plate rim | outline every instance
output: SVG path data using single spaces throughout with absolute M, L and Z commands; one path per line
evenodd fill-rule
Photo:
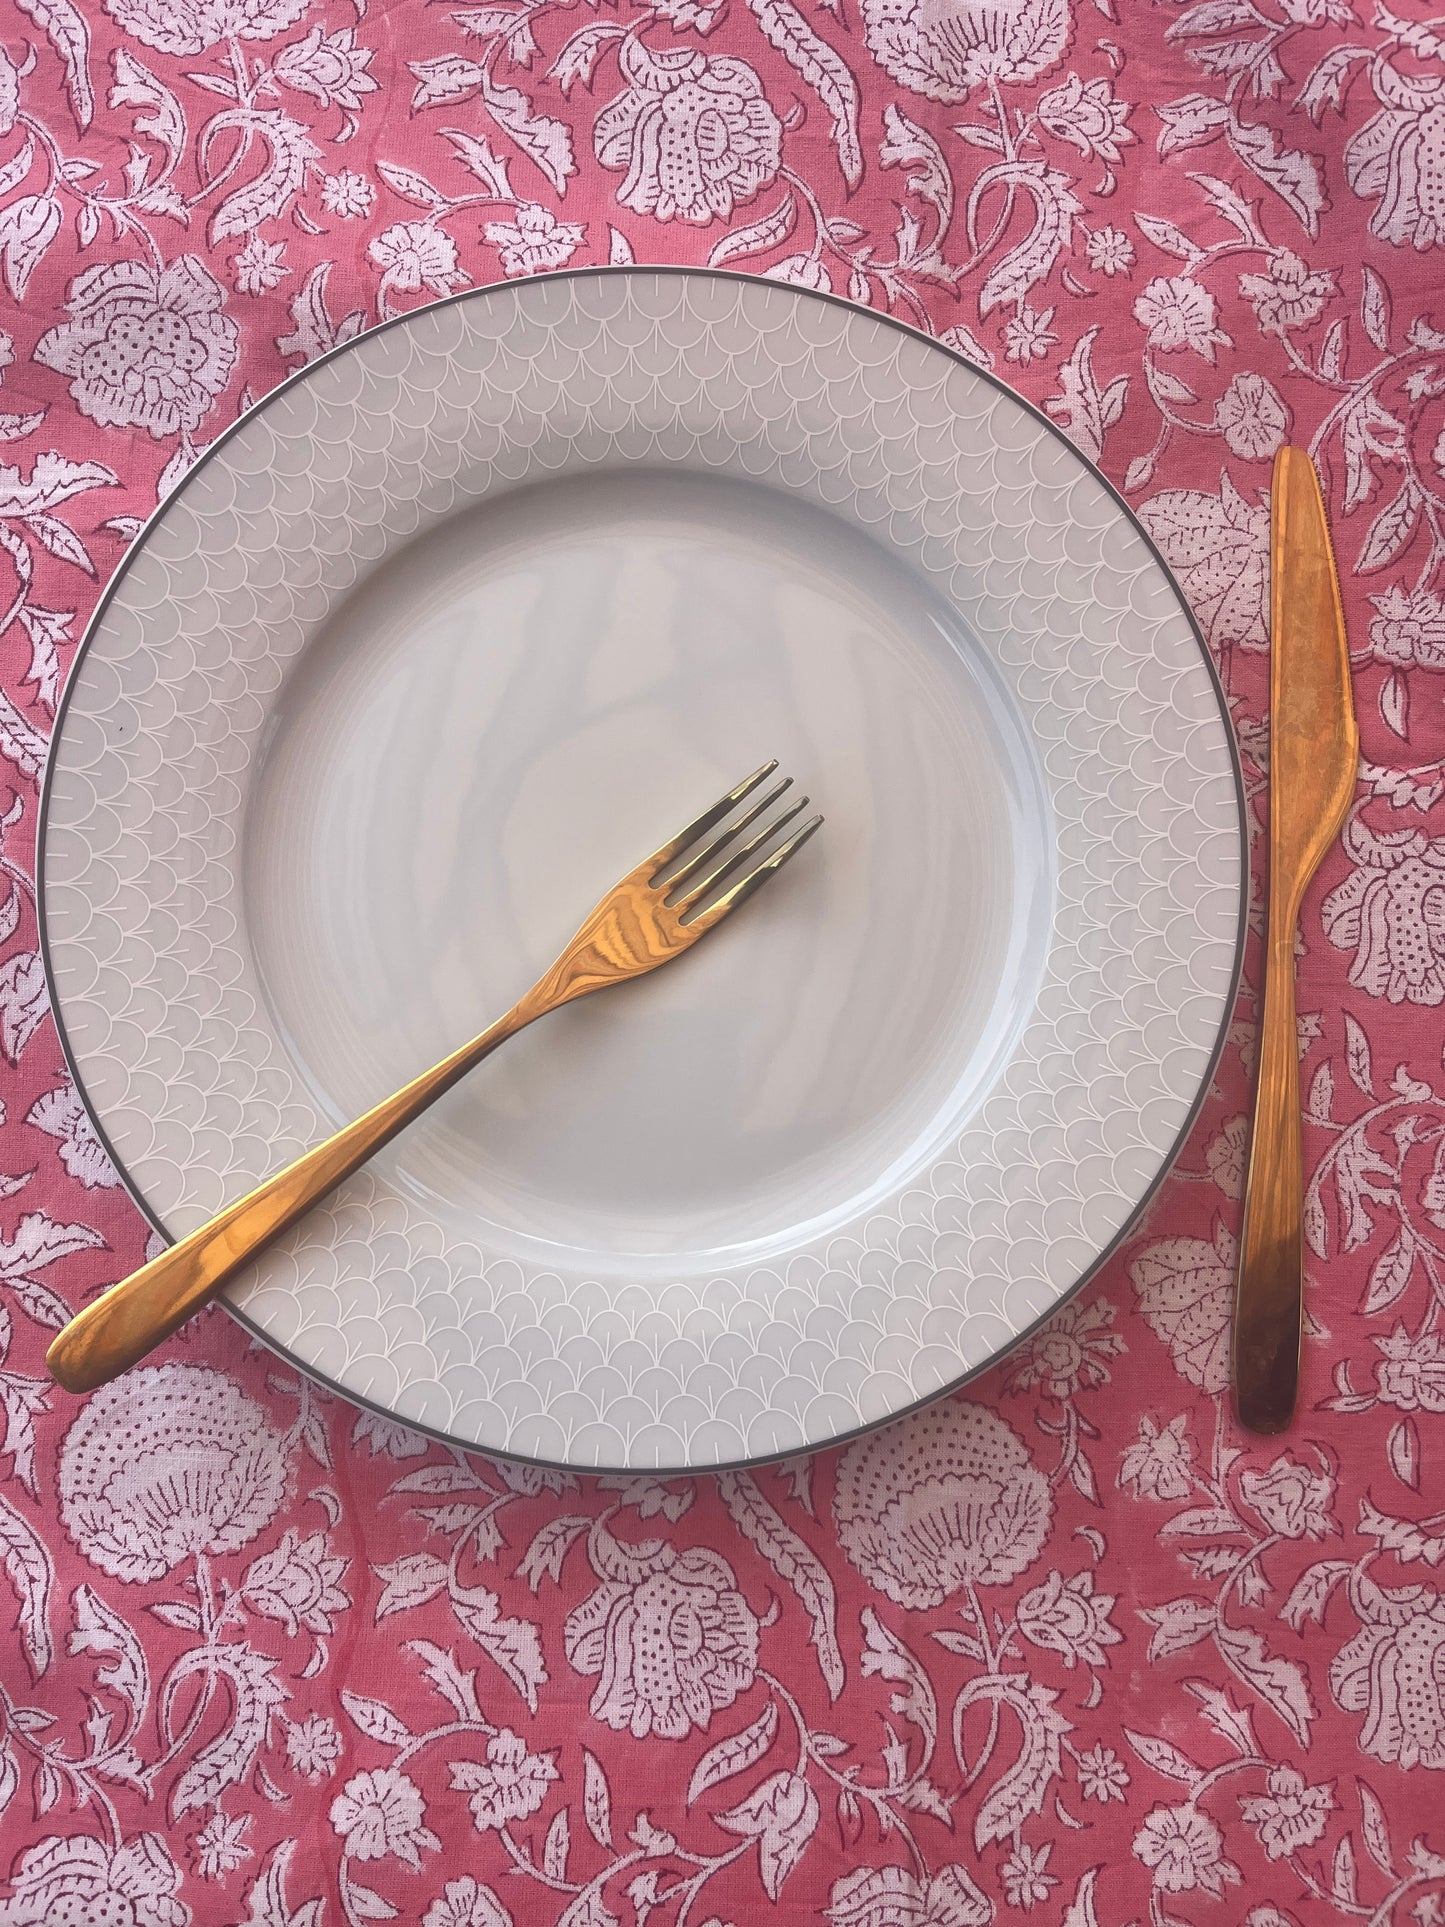
M 628 263 L 585 266 L 478 284 L 390 317 L 295 368 L 225 427 L 167 491 L 130 541 L 98 597 L 73 656 L 55 711 L 37 801 L 35 877 L 38 941 L 51 1015 L 65 1066 L 90 1122 L 125 1191 L 155 1235 L 175 1243 L 122 1162 L 84 1084 L 57 993 L 46 904 L 45 857 L 56 759 L 79 670 L 135 558 L 180 491 L 267 407 L 363 341 L 406 326 L 418 319 L 512 287 L 644 277 L 724 281 L 771 290 L 871 319 L 948 357 L 1022 409 L 1038 430 L 1065 447 L 1094 479 L 1143 545 L 1177 599 L 1205 669 L 1222 722 L 1233 782 L 1240 863 L 1233 960 L 1219 1024 L 1185 1116 L 1149 1182 L 1118 1231 L 1046 1310 L 985 1359 L 965 1368 L 958 1377 L 881 1417 L 796 1449 L 645 1469 L 650 1478 L 695 1477 L 781 1464 L 793 1458 L 838 1449 L 953 1396 L 1013 1354 L 1086 1289 L 1132 1237 L 1178 1161 L 1209 1096 L 1233 1019 L 1243 976 L 1251 876 L 1248 800 L 1237 732 L 1221 677 L 1195 612 L 1174 571 L 1145 525 L 1106 474 L 1039 405 L 949 343 L 906 320 L 840 296 L 747 271 L 672 263 Z M 604 1475 L 608 1469 L 466 1442 L 434 1426 L 403 1417 L 300 1360 L 222 1292 L 215 1301 L 264 1349 L 339 1399 L 448 1448 L 584 1477 Z

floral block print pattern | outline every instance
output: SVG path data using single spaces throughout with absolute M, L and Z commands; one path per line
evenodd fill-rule
M 1445 98 L 1445 28 L 1421 6 L 1350 0 L 506 0 L 446 8 L 407 0 L 7 0 L 0 37 L 0 1201 L 0 1632 L 0 1922 L 6 1927 L 347 1927 L 390 1918 L 427 1927 L 717 1927 L 776 1916 L 853 1927 L 1430 1926 L 1445 1920 Z M 49 1385 L 43 1347 L 67 1314 L 143 1258 L 148 1239 L 65 1077 L 38 960 L 32 856 L 37 786 L 61 683 L 97 591 L 158 498 L 253 396 L 362 327 L 464 286 L 573 265 L 636 261 L 738 266 L 893 311 L 1018 384 L 1127 494 L 1194 603 L 1236 715 L 1254 829 L 1267 820 L 1268 463 L 1286 437 L 1313 449 L 1324 476 L 1344 578 L 1364 747 L 1356 807 L 1304 908 L 1299 953 L 1309 1319 L 1300 1420 L 1283 1442 L 1241 1436 L 1228 1415 L 1227 1349 L 1259 982 L 1257 929 L 1234 1027 L 1194 1137 L 1148 1216 L 1104 1273 L 1012 1358 L 933 1411 L 809 1461 L 700 1479 L 590 1478 L 465 1458 L 315 1393 L 216 1312 L 88 1403 Z

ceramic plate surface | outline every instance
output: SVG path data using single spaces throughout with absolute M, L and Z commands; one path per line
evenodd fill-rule
M 569 1007 L 512 1042 L 246 1275 L 229 1302 L 268 1342 L 349 1394 L 463 1444 L 589 1467 L 700 1467 L 801 1450 L 901 1411 L 987 1362 L 1054 1307 L 1111 1246 L 1167 1165 L 1207 1081 L 1233 996 L 1242 921 L 1242 818 L 1232 735 L 1197 629 L 1145 535 L 1064 437 L 988 376 L 889 320 L 807 292 L 735 276 L 630 270 L 555 277 L 468 294 L 379 329 L 301 372 L 220 439 L 138 539 L 95 618 L 69 685 L 48 771 L 41 837 L 46 951 L 54 1000 L 75 1076 L 126 1180 L 158 1226 L 179 1236 L 490 1021 L 529 985 L 612 881 L 749 768 L 777 755 L 827 815 L 825 830 L 781 878 L 687 959 L 648 980 Z

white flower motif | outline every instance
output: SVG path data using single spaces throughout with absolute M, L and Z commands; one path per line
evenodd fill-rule
M 334 1629 L 334 1615 L 350 1606 L 350 1596 L 336 1583 L 346 1571 L 347 1559 L 330 1556 L 325 1534 L 319 1531 L 302 1539 L 295 1528 L 288 1527 L 276 1549 L 253 1560 L 241 1588 L 243 1598 L 261 1615 L 284 1623 L 293 1638 L 302 1627 L 316 1634 L 330 1634 Z
M 737 1588 L 732 1567 L 716 1552 L 696 1546 L 680 1550 L 663 1542 L 640 1577 L 606 1578 L 591 1597 L 569 1614 L 565 1627 L 566 1655 L 576 1671 L 599 1679 L 591 1704 L 593 1714 L 615 1729 L 642 1738 L 652 1731 L 665 1738 L 683 1739 L 693 1727 L 703 1728 L 753 1683 L 757 1666 L 759 1630 L 757 1619 Z
M 211 1368 L 170 1363 L 132 1370 L 94 1393 L 64 1439 L 59 1474 L 61 1519 L 85 1557 L 115 1577 L 130 1583 L 157 1580 L 194 1553 L 218 1555 L 239 1550 L 270 1523 L 286 1494 L 286 1449 L 261 1408 L 225 1375 Z
M 1108 1361 L 1126 1351 L 1124 1338 L 1112 1330 L 1116 1308 L 1105 1299 L 1099 1299 L 1085 1306 L 1076 1301 L 1064 1306 L 1015 1352 L 1010 1388 L 1018 1392 L 1038 1388 L 1049 1399 L 1063 1402 L 1083 1387 L 1107 1383 L 1110 1376 Z
M 1058 1571 L 1051 1572 L 1043 1584 L 1024 1595 L 1018 1606 L 1018 1628 L 1037 1647 L 1059 1653 L 1070 1669 L 1079 1659 L 1093 1666 L 1106 1664 L 1105 1646 L 1121 1644 L 1122 1636 L 1108 1618 L 1115 1602 L 1115 1594 L 1094 1594 L 1092 1573 L 1084 1570 L 1066 1582 Z
M 956 1398 L 854 1443 L 840 1462 L 833 1501 L 834 1517 L 844 1551 L 869 1581 L 902 1606 L 921 1610 L 937 1605 L 963 1584 L 1007 1585 L 1040 1556 L 1053 1513 L 1049 1487 L 1017 1433 L 986 1406 Z
M 489 1738 L 486 1762 L 454 1761 L 451 1768 L 451 1786 L 471 1793 L 469 1804 L 478 1831 L 499 1830 L 538 1811 L 545 1801 L 548 1786 L 560 1777 L 551 1755 L 530 1753 L 523 1739 L 505 1727 Z
M 1091 232 L 1087 237 L 1086 250 L 1090 266 L 1109 277 L 1122 273 L 1127 274 L 1135 262 L 1135 247 L 1130 237 L 1121 230 L 1110 225 Z
M 147 1832 L 116 1849 L 79 1832 L 67 1837 L 48 1837 L 24 1851 L 10 1875 L 12 1895 L 0 1901 L 0 1927 L 91 1927 L 190 1927 L 191 1909 L 176 1897 L 182 1877 L 162 1836 Z
M 1213 293 L 1186 276 L 1153 278 L 1133 303 L 1134 317 L 1146 328 L 1148 345 L 1166 354 L 1188 348 L 1213 364 L 1217 345 L 1231 345 L 1231 337 L 1217 326 L 1217 309 Z
M 383 286 L 405 293 L 416 293 L 424 287 L 441 297 L 466 281 L 467 277 L 459 268 L 455 243 L 447 232 L 425 221 L 410 221 L 392 225 L 371 241 L 367 252 L 372 262 L 383 270 Z
M 1007 1900 L 1010 1906 L 1030 1912 L 1035 1905 L 1048 1900 L 1050 1889 L 1059 1884 L 1057 1878 L 1046 1871 L 1053 1843 L 1045 1843 L 1036 1849 L 1020 1841 L 1005 1861 L 1001 1870 Z
M 254 233 L 232 260 L 238 292 L 254 297 L 272 289 L 291 271 L 284 263 L 284 242 L 267 243 Z
M 195 1840 L 196 1865 L 201 1877 L 209 1881 L 226 1876 L 252 1857 L 254 1850 L 245 1842 L 251 1823 L 250 1814 L 229 1818 L 216 1811 Z
M 559 268 L 569 261 L 586 236 L 584 224 L 561 222 L 552 211 L 544 206 L 525 202 L 517 204 L 513 222 L 488 222 L 484 229 L 487 240 L 498 246 L 503 273 L 510 278 Z
M 1376 659 L 1394 666 L 1445 669 L 1445 599 L 1423 587 L 1407 590 L 1393 586 L 1370 598 L 1377 613 L 1370 623 L 1369 640 Z
M 1376 69 L 1376 88 L 1384 105 L 1350 142 L 1344 154 L 1348 183 L 1358 197 L 1378 201 L 1369 223 L 1372 233 L 1397 246 L 1410 245 L 1419 252 L 1445 243 L 1445 90 L 1437 80 L 1422 86 L 1406 82 L 1387 62 Z
M 1403 1411 L 1423 1410 L 1435 1414 L 1445 1413 L 1445 1344 L 1437 1331 L 1413 1337 L 1399 1324 L 1388 1336 L 1375 1336 L 1374 1341 L 1382 1356 L 1376 1368 L 1378 1396 L 1381 1400 Z
M 1219 1828 L 1210 1817 L 1187 1805 L 1178 1808 L 1154 1807 L 1134 1838 L 1133 1852 L 1153 1873 L 1155 1887 L 1176 1893 L 1199 1888 L 1219 1898 L 1226 1882 L 1239 1883 L 1240 1869 L 1223 1857 L 1223 1839 Z
M 1121 161 L 1121 147 L 1137 139 L 1127 125 L 1130 106 L 1115 99 L 1109 79 L 1102 75 L 1085 82 L 1077 72 L 1069 74 L 1063 84 L 1044 95 L 1036 109 L 1039 122 L 1047 132 L 1074 145 L 1085 158 L 1098 158 L 1115 165 Z
M 627 173 L 617 197 L 621 203 L 665 223 L 675 219 L 698 225 L 727 218 L 775 178 L 781 163 L 781 125 L 753 68 L 742 60 L 684 51 L 653 56 L 638 41 L 623 42 L 621 72 L 630 85 L 599 112 L 594 129 L 595 152 L 602 167 Z
M 107 10 L 126 32 L 158 51 L 175 56 L 194 55 L 227 39 L 269 40 L 294 23 L 305 11 L 310 0 L 105 0 Z
M 348 169 L 344 169 L 323 180 L 321 188 L 322 203 L 327 211 L 343 219 L 360 219 L 370 212 L 375 200 L 375 188 L 365 177 Z
M 313 1782 L 333 1774 L 342 1752 L 342 1743 L 334 1723 L 326 1717 L 313 1714 L 300 1723 L 286 1722 L 286 1750 L 288 1760 L 294 1769 Z
M 512 1916 L 489 1887 L 483 1886 L 469 1875 L 446 1884 L 442 1896 L 432 1903 L 423 1918 L 421 1927 L 513 1927 Z
M 1130 1781 L 1129 1772 L 1112 1749 L 1097 1743 L 1087 1752 L 1076 1755 L 1076 1761 L 1081 1791 L 1085 1799 L 1095 1799 L 1106 1806 L 1113 1800 L 1124 1801 Z
M 419 1789 L 406 1774 L 395 1768 L 384 1768 L 355 1775 L 332 1803 L 328 1813 L 333 1829 L 344 1841 L 347 1854 L 364 1862 L 394 1855 L 415 1870 L 420 1870 L 420 1849 L 441 1849 L 441 1840 L 423 1824 L 426 1807 Z
M 34 359 L 71 378 L 69 391 L 84 414 L 105 426 L 144 428 L 155 438 L 196 430 L 225 388 L 237 360 L 238 329 L 223 312 L 223 291 L 202 261 L 188 255 L 159 271 L 144 261 L 105 262 L 89 269 L 71 284 L 66 303 L 69 318 L 47 331 L 35 346 Z
M 1445 1001 L 1445 839 L 1430 840 L 1419 830 L 1389 839 L 1366 837 L 1353 828 L 1345 837 L 1346 849 L 1358 866 L 1324 901 L 1320 917 L 1329 940 L 1336 948 L 1356 950 L 1348 977 L 1352 985 L 1393 1004 L 1408 1002 L 1433 1008 Z
M 1408 1770 L 1418 1766 L 1445 1771 L 1445 1595 L 1420 1584 L 1393 1590 L 1381 1589 L 1367 1579 L 1357 1584 L 1353 1595 L 1364 1624 L 1335 1657 L 1329 1675 L 1332 1693 L 1341 1710 L 1366 1715 L 1358 1744 L 1370 1756 Z
M 1313 1845 L 1323 1834 L 1336 1803 L 1329 1785 L 1308 1785 L 1298 1769 L 1278 1765 L 1269 1771 L 1266 1795 L 1245 1795 L 1239 1802 L 1246 1822 L 1255 1827 L 1268 1859 L 1280 1860 L 1303 1848 Z
M 1154 1419 L 1146 1414 L 1140 1420 L 1139 1439 L 1123 1453 L 1117 1484 L 1132 1487 L 1136 1496 L 1171 1501 L 1186 1498 L 1192 1489 L 1191 1469 L 1193 1452 L 1187 1433 L 1187 1414 L 1180 1414 L 1161 1431 Z
M 1070 0 L 861 0 L 867 48 L 893 79 L 937 101 L 957 102 L 988 81 L 1023 82 L 1038 78 L 1061 59 L 1069 44 L 1071 29 Z
M 1006 359 L 1015 362 L 1024 362 L 1044 358 L 1059 338 L 1052 328 L 1055 310 L 1051 308 L 1038 313 L 1026 305 L 1014 316 L 1010 317 L 1005 326 Z
M 1286 438 L 1290 417 L 1287 405 L 1266 377 L 1255 371 L 1234 375 L 1217 405 L 1215 420 L 1232 452 L 1243 459 L 1262 461 L 1271 459 Z
M 86 1188 L 117 1188 L 121 1181 L 110 1158 L 96 1134 L 88 1113 L 73 1084 L 66 1084 L 39 1097 L 26 1115 L 28 1122 L 58 1141 L 58 1153 L 63 1167 Z
M 318 25 L 301 41 L 284 48 L 273 63 L 273 71 L 281 82 L 324 103 L 356 111 L 362 107 L 362 96 L 376 91 L 378 83 L 368 70 L 373 57 L 371 50 L 356 47 L 356 29 L 350 26 L 325 35 Z
M 1252 1468 L 1241 1476 L 1241 1492 L 1246 1502 L 1254 1509 L 1268 1529 L 1286 1538 L 1319 1540 L 1340 1530 L 1330 1513 L 1335 1487 L 1333 1478 L 1297 1463 L 1285 1453 L 1265 1473 Z
M 996 1908 L 961 1865 L 946 1865 L 931 1876 L 919 1877 L 907 1867 L 892 1865 L 879 1869 L 859 1868 L 835 1880 L 825 1917 L 837 1927 L 991 1927 Z
M 1240 290 L 1253 308 L 1262 327 L 1276 333 L 1306 327 L 1320 316 L 1327 300 L 1337 289 L 1337 276 L 1333 270 L 1310 270 L 1298 256 L 1285 248 L 1271 252 L 1266 274 L 1242 274 L 1239 283 Z

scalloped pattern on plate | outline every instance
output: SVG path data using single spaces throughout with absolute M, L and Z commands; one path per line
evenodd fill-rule
M 635 1282 L 538 1271 L 452 1235 L 374 1173 L 361 1174 L 256 1267 L 231 1301 L 269 1342 L 346 1392 L 466 1445 L 594 1467 L 703 1467 L 813 1447 L 928 1398 L 992 1357 L 1053 1308 L 1117 1237 L 1164 1168 L 1197 1100 L 1233 996 L 1242 907 L 1241 821 L 1230 728 L 1193 622 L 1146 538 L 1066 440 L 991 379 L 896 323 L 799 290 L 720 275 L 635 272 L 564 276 L 479 292 L 408 316 L 308 368 L 245 418 L 187 478 L 132 551 L 86 638 L 52 754 L 43 827 L 44 909 L 53 994 L 78 1080 L 130 1183 L 158 1223 L 183 1234 L 326 1130 L 268 1015 L 247 949 L 238 878 L 238 819 L 281 681 L 329 612 L 383 557 L 441 517 L 539 478 L 644 462 L 743 476 L 795 492 L 888 544 L 948 596 L 984 648 L 1030 729 L 1057 825 L 1055 917 L 1041 986 L 1012 1053 L 955 1143 L 866 1218 L 736 1273 Z

